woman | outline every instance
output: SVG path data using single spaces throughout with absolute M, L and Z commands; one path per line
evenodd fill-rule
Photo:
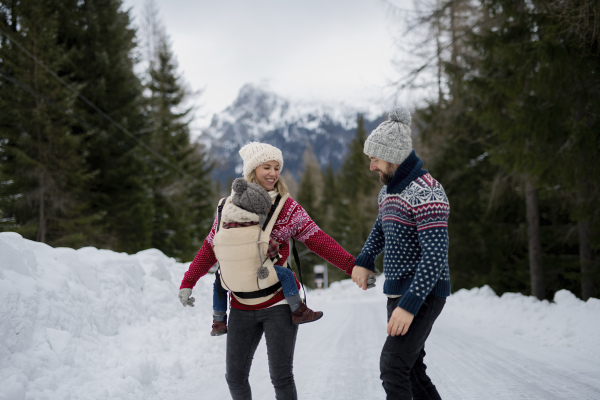
M 298 399 L 293 374 L 293 359 L 298 325 L 292 323 L 291 312 L 281 291 L 267 300 L 256 304 L 245 304 L 234 296 L 230 297 L 230 313 L 227 330 L 226 371 L 226 380 L 233 399 L 251 399 L 251 390 L 248 380 L 252 359 L 261 338 L 264 332 L 266 341 L 270 374 L 277 400 Z M 282 257 L 276 264 L 284 266 L 289 254 L 289 242 L 290 236 L 302 242 L 312 251 L 351 276 L 354 265 L 354 258 L 315 224 L 303 208 L 289 196 L 288 188 L 280 178 L 280 172 L 283 166 L 282 154 L 279 149 L 268 144 L 253 142 L 244 146 L 239 152 L 243 160 L 243 168 L 244 178 L 249 182 L 258 184 L 268 191 L 274 200 L 279 194 L 286 198 L 274 224 L 270 237 L 280 245 L 279 252 Z M 182 280 L 179 297 L 183 305 L 192 305 L 191 290 L 199 279 L 217 262 L 213 244 L 218 222 L 217 216 L 210 232 Z

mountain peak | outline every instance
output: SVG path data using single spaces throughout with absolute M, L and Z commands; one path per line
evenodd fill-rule
M 245 84 L 232 104 L 222 112 L 214 115 L 210 126 L 202 133 L 200 140 L 210 151 L 211 159 L 216 162 L 213 177 L 223 183 L 241 174 L 241 160 L 237 151 L 245 144 L 252 141 L 262 141 L 273 145 L 281 149 L 284 155 L 286 168 L 297 179 L 303 167 L 302 162 L 304 152 L 308 146 L 312 148 L 320 164 L 324 168 L 331 164 L 335 170 L 340 166 L 346 153 L 349 142 L 356 136 L 357 116 L 362 113 L 367 131 L 374 129 L 383 119 L 383 112 L 375 117 L 372 110 L 364 112 L 356 108 L 337 104 L 319 104 L 315 102 L 291 102 L 262 85 L 252 84 Z
M 244 85 L 240 90 L 237 97 L 232 104 L 224 111 L 231 113 L 238 120 L 250 120 L 256 122 L 268 122 L 276 118 L 281 118 L 286 112 L 289 107 L 289 102 L 266 88 L 258 85 L 249 83 Z

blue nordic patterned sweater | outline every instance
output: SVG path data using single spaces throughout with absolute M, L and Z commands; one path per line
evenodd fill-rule
M 422 169 L 423 161 L 412 151 L 408 158 L 399 166 L 391 182 L 383 187 L 378 197 L 379 209 L 378 217 L 360 255 L 356 259 L 355 264 L 374 271 L 375 260 L 380 253 L 384 252 L 383 268 L 385 276 L 383 292 L 387 295 L 402 295 L 398 306 L 416 315 L 427 295 L 432 294 L 443 297 L 450 296 L 450 281 L 448 259 L 448 232 L 449 202 L 442 186 L 426 170 Z

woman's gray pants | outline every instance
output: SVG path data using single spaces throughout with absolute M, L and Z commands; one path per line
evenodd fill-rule
M 276 400 L 297 400 L 297 395 L 293 372 L 293 359 L 298 326 L 292 324 L 290 307 L 286 305 L 278 305 L 266 309 L 249 311 L 231 308 L 228 325 L 226 359 L 226 378 L 232 398 L 236 400 L 248 400 L 252 399 L 251 389 L 248 380 L 253 357 L 263 334 L 265 335 L 271 381 L 275 390 Z

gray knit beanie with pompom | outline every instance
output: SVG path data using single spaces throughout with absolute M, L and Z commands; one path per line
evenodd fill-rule
M 409 111 L 405 108 L 400 107 L 395 109 L 389 113 L 388 120 L 382 123 L 369 135 L 364 144 L 364 153 L 369 156 L 372 156 L 393 164 L 401 164 L 410 154 L 412 150 L 411 127 L 411 116 Z
M 259 215 L 259 224 L 263 224 L 270 209 L 272 201 L 270 196 L 266 190 L 261 186 L 257 184 L 248 182 L 243 178 L 238 178 L 233 181 L 232 188 L 233 192 L 232 201 L 234 205 L 252 213 Z

